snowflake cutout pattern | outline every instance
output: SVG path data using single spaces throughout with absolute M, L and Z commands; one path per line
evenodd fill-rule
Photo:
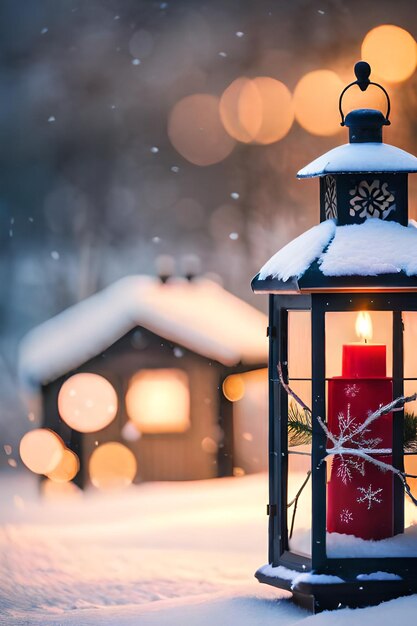
M 383 492 L 382 487 L 375 490 L 372 489 L 371 483 L 368 488 L 360 487 L 357 488 L 361 495 L 357 499 L 357 503 L 367 503 L 368 505 L 367 509 L 370 510 L 373 503 L 381 503 L 383 498 L 378 497 Z
M 379 438 L 367 438 L 365 434 L 369 432 L 369 428 L 357 433 L 358 425 L 355 418 L 351 416 L 350 404 L 348 404 L 346 416 L 341 411 L 338 416 L 338 423 L 339 431 L 338 438 L 341 439 L 350 446 L 361 449 L 365 448 L 369 449 L 375 448 L 383 441 Z M 365 476 L 365 461 L 346 455 L 336 455 L 338 462 L 336 476 L 342 480 L 345 485 L 352 481 L 353 476 L 353 472 L 358 472 L 361 476 Z
M 357 186 L 349 191 L 350 195 L 353 196 L 350 200 L 350 214 L 352 217 L 357 216 L 361 218 L 373 217 L 382 219 L 386 219 L 390 212 L 396 210 L 395 194 L 388 190 L 388 182 L 381 183 L 380 179 L 376 179 L 369 183 L 365 180 L 360 181 Z
M 345 524 L 348 524 L 353 521 L 353 516 L 352 512 L 348 509 L 343 509 L 340 514 L 340 521 Z
M 360 393 L 360 389 L 358 385 L 354 384 L 350 385 L 346 385 L 344 389 L 345 396 L 349 398 L 355 398 Z
M 324 180 L 325 189 L 324 194 L 324 199 L 325 215 L 326 219 L 337 218 L 337 206 L 336 183 L 336 179 L 332 176 L 326 176 Z

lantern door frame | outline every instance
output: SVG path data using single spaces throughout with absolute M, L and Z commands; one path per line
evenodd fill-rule
M 327 312 L 384 311 L 392 313 L 392 374 L 394 399 L 404 394 L 404 356 L 402 312 L 417 312 L 417 292 L 365 292 L 323 293 L 284 295 L 270 294 L 270 324 L 268 330 L 270 341 L 269 379 L 270 419 L 269 457 L 270 467 L 269 500 L 269 561 L 273 567 L 281 566 L 301 572 L 311 570 L 324 574 L 341 575 L 348 579 L 360 573 L 370 573 L 380 570 L 382 565 L 391 572 L 408 578 L 411 570 L 417 571 L 417 557 L 328 557 L 326 551 L 326 516 L 327 502 L 326 463 L 322 462 L 326 455 L 326 436 L 316 418 L 326 416 L 325 317 Z M 279 382 L 277 367 L 279 363 L 283 364 L 285 377 L 288 358 L 288 315 L 289 311 L 311 311 L 312 360 L 311 364 L 312 400 L 312 464 L 311 559 L 290 551 L 288 543 L 287 503 L 288 457 L 288 394 Z M 394 534 L 404 532 L 404 490 L 399 480 L 394 478 Z M 402 433 L 403 429 L 403 412 L 395 415 L 393 434 L 393 465 L 400 467 L 403 461 Z

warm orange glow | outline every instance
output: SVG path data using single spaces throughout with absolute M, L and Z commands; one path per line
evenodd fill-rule
M 68 449 L 64 449 L 61 460 L 56 468 L 51 472 L 47 474 L 48 478 L 54 482 L 60 483 L 64 483 L 70 481 L 75 477 L 79 470 L 79 465 L 80 467 L 78 456 L 72 451 Z
M 336 134 L 341 129 L 340 124 L 340 117 L 338 109 L 338 103 L 339 97 L 344 85 L 340 78 L 335 72 L 328 70 L 316 70 L 306 74 L 301 78 L 296 87 L 294 93 L 294 98 L 295 116 L 298 122 L 304 129 L 313 134 L 324 136 Z
M 90 458 L 89 467 L 90 480 L 95 487 L 105 490 L 123 488 L 131 484 L 137 472 L 137 464 L 134 454 L 125 446 L 116 442 L 110 442 L 102 445 L 95 449 Z
M 255 142 L 261 144 L 269 144 L 281 140 L 289 131 L 293 123 L 294 117 L 294 110 L 291 93 L 283 83 L 275 79 L 268 77 L 257 77 L 252 82 L 258 92 L 262 106 L 260 115 L 261 123 L 259 128 L 254 137 Z M 245 85 L 242 95 L 240 106 L 240 116 L 243 121 L 247 118 L 247 113 L 248 105 L 246 104 L 248 87 Z
M 372 340 L 373 330 L 371 317 L 368 312 L 359 312 L 356 320 L 355 327 L 356 332 L 357 336 L 365 341 Z
M 87 433 L 99 431 L 109 425 L 116 416 L 118 407 L 117 395 L 112 385 L 104 377 L 91 373 L 79 373 L 66 380 L 60 390 L 58 398 L 58 410 L 61 417 L 71 428 L 80 432 Z
M 186 373 L 178 369 L 156 369 L 154 370 L 142 370 L 131 379 L 126 396 L 126 409 L 130 418 L 141 432 L 149 434 L 183 432 L 190 427 L 190 406 L 189 383 Z
M 227 377 L 223 382 L 222 390 L 225 397 L 230 401 L 234 402 L 239 400 L 243 398 L 245 392 L 245 388 L 244 379 L 242 375 L 238 374 L 232 374 Z
M 233 150 L 235 142 L 226 132 L 220 120 L 219 107 L 219 100 L 214 96 L 207 94 L 195 94 L 184 98 L 175 105 L 170 114 L 168 124 L 168 134 L 172 144 L 183 157 L 192 163 L 201 166 L 207 166 L 224 160 Z
M 368 62 L 371 66 L 373 73 L 384 80 L 392 82 L 401 82 L 407 79 L 414 73 L 417 63 L 417 47 L 416 42 L 412 35 L 407 31 L 395 25 L 382 25 L 374 28 L 368 32 L 363 41 L 361 50 L 362 58 Z
M 221 120 L 227 132 L 234 138 L 243 143 L 250 143 L 255 137 L 260 128 L 262 121 L 262 103 L 260 94 L 253 81 L 244 77 L 240 77 L 233 81 L 222 94 L 220 101 L 219 109 Z
M 21 440 L 19 450 L 22 461 L 32 472 L 39 474 L 47 474 L 55 470 L 60 463 L 62 459 L 65 447 L 60 437 L 51 430 L 39 428 L 26 433 Z
M 45 498 L 49 500 L 76 499 L 82 497 L 82 492 L 73 482 L 58 483 L 52 480 L 48 479 L 43 481 L 41 486 L 42 494 Z
M 245 78 L 239 78 L 232 82 L 224 92 L 220 101 L 220 116 L 224 126 L 229 134 L 240 141 L 247 143 L 252 142 L 262 144 L 267 144 L 275 142 L 283 138 L 289 131 L 293 123 L 294 115 L 291 93 L 283 83 L 270 77 L 258 77 L 252 80 Z

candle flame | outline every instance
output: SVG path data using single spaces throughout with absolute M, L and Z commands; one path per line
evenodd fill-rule
M 356 333 L 359 337 L 365 341 L 372 339 L 373 331 L 372 322 L 370 314 L 362 311 L 358 313 L 355 326 Z

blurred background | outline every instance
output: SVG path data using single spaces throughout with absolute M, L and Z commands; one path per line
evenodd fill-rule
M 29 329 L 128 274 L 155 274 L 155 261 L 161 255 L 172 255 L 180 276 L 185 255 L 199 255 L 202 273 L 218 274 L 225 288 L 265 312 L 267 301 L 250 293 L 250 279 L 278 248 L 318 221 L 318 181 L 296 181 L 296 171 L 315 157 L 346 140 L 346 130 L 340 128 L 337 101 L 343 86 L 354 79 L 352 67 L 361 57 L 373 66 L 372 78 L 383 83 L 392 97 L 392 126 L 384 130 L 385 140 L 411 152 L 417 153 L 416 11 L 412 0 L 344 1 L 340 0 L 172 1 L 132 0 L 2 0 L 0 7 L 0 136 L 2 149 L 0 155 L 0 321 L 0 441 L 6 445 L 0 463 L 10 466 L 10 451 L 29 428 L 31 417 L 19 399 L 17 369 L 18 343 Z M 345 107 L 372 106 L 384 109 L 385 104 L 377 89 L 364 94 L 350 90 Z M 410 182 L 410 216 L 417 218 L 417 188 L 412 176 Z

